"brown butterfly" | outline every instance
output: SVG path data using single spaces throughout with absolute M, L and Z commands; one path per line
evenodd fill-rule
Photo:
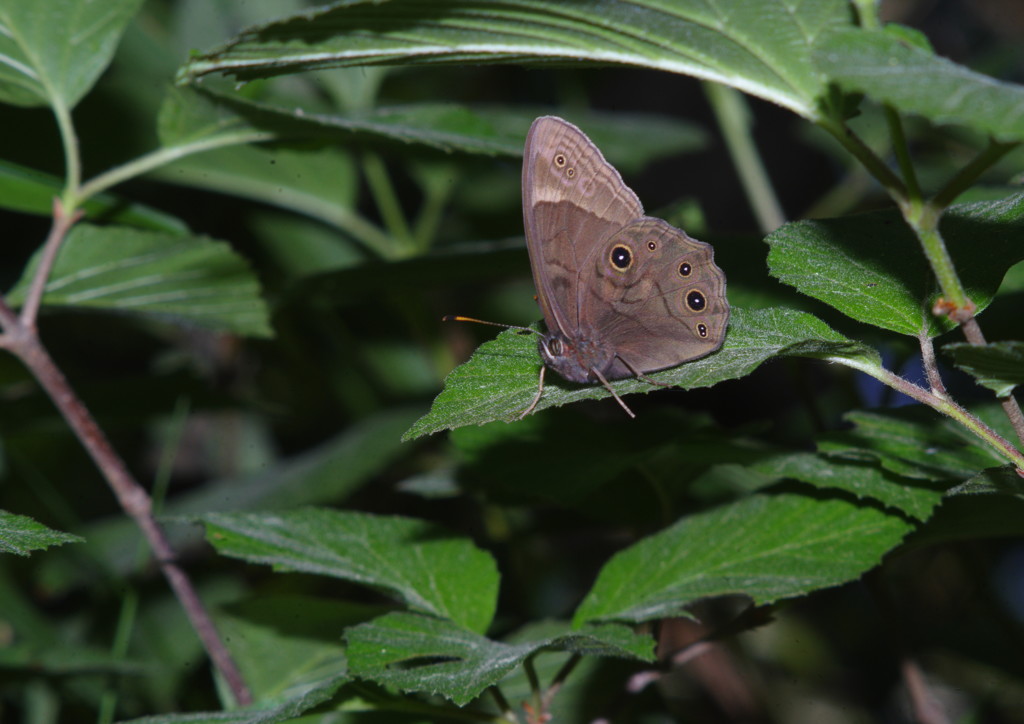
M 524 222 L 533 275 L 547 331 L 537 342 L 543 362 L 536 396 L 520 417 L 532 411 L 542 397 L 545 368 L 550 367 L 567 380 L 579 383 L 602 383 L 630 416 L 635 416 L 608 381 L 635 376 L 657 385 L 645 375 L 714 353 L 724 341 L 729 315 L 724 272 L 714 264 L 712 246 L 694 239 L 661 219 L 646 216 L 637 197 L 589 138 L 575 126 L 558 117 L 546 116 L 535 119 L 526 138 L 522 182 Z

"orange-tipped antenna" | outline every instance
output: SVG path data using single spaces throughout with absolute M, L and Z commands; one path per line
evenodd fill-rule
M 459 315 L 445 315 L 441 320 L 448 322 L 452 321 L 463 322 L 470 322 L 511 329 L 515 329 L 537 334 L 542 334 L 536 330 L 526 327 L 500 323 L 477 319 Z

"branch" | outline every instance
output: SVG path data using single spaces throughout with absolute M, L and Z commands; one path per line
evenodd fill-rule
M 928 406 L 958 422 L 995 450 L 999 455 L 1006 458 L 1020 471 L 1024 471 L 1024 454 L 982 421 L 948 398 L 936 394 L 905 379 L 881 366 L 856 359 L 836 356 L 823 358 L 827 361 L 842 364 L 865 373 L 913 399 Z
M 227 683 L 239 705 L 251 704 L 251 694 L 187 575 L 176 560 L 176 555 L 163 530 L 152 515 L 152 502 L 148 493 L 133 477 L 105 435 L 43 346 L 36 329 L 36 315 L 53 261 L 68 231 L 78 218 L 78 214 L 65 214 L 61 202 L 55 202 L 54 225 L 46 242 L 42 260 L 19 318 L 0 295 L 0 347 L 8 350 L 22 361 L 44 389 L 106 479 L 121 506 L 143 532 L 164 575 L 180 602 L 212 661 Z

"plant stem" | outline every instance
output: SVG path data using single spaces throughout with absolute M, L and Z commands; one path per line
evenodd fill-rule
M 902 204 L 907 197 L 907 190 L 902 180 L 846 125 L 830 120 L 825 120 L 820 125 L 828 132 L 869 171 L 874 178 L 886 189 L 890 196 Z
M 79 151 L 79 144 L 70 111 L 63 103 L 63 99 L 54 95 L 50 100 L 57 123 L 64 151 L 66 172 L 64 192 L 62 201 L 69 213 L 75 209 L 75 198 L 81 179 L 81 161 Z
M 916 173 L 910 156 L 902 126 L 899 116 L 893 108 L 887 105 L 884 110 L 891 136 L 893 150 L 900 168 L 907 191 L 908 198 L 913 202 L 920 202 L 922 196 Z
M 539 681 L 533 661 L 533 657 L 529 656 L 525 660 L 523 665 L 525 673 L 529 682 L 532 695 L 532 710 L 530 718 L 531 724 L 537 721 L 543 721 L 539 718 L 544 712 L 544 702 Z
M 54 221 L 44 246 L 39 265 L 25 298 L 21 313 L 21 324 L 30 329 L 35 330 L 38 312 L 45 289 L 45 286 L 60 249 L 70 229 L 82 215 L 81 209 L 70 213 L 65 213 L 61 199 L 55 198 L 53 204 L 53 215 Z
M 938 208 L 946 208 L 984 172 L 1002 157 L 1021 144 L 1015 143 L 1004 143 L 992 140 L 989 145 L 968 164 L 961 169 L 954 176 L 931 200 L 931 204 Z
M 703 87 L 713 110 L 742 185 L 763 233 L 769 233 L 785 223 L 785 216 L 751 136 L 751 117 L 742 95 L 737 91 L 722 84 L 705 82 Z
M 939 397 L 947 397 L 945 386 L 938 369 L 933 343 L 926 330 L 923 330 L 919 336 L 919 343 L 922 355 L 922 362 L 932 393 Z
M 21 327 L 19 331 L 13 334 L 14 343 L 8 347 L 30 370 L 64 417 L 110 485 L 121 506 L 143 532 L 164 575 L 170 584 L 218 671 L 223 675 L 239 705 L 251 703 L 251 696 L 234 662 L 219 636 L 214 625 L 187 576 L 176 560 L 176 555 L 163 530 L 152 516 L 150 497 L 133 477 L 85 406 L 77 396 L 34 332 Z M 12 331 L 8 329 L 6 335 L 12 338 Z
M 980 420 L 952 401 L 914 384 L 885 368 L 859 359 L 840 357 L 827 357 L 827 361 L 842 364 L 865 373 L 894 389 L 918 401 L 955 420 L 991 447 L 1001 456 L 1009 460 L 1020 471 L 1024 471 L 1024 454 Z
M 955 308 L 952 317 L 955 321 L 962 322 L 971 317 L 973 312 L 973 304 L 969 298 L 960 280 L 939 228 L 939 222 L 943 209 L 929 203 L 922 205 L 900 205 L 904 218 L 919 239 L 926 257 L 938 281 L 943 298 Z
M 384 258 L 394 258 L 403 256 L 414 250 L 415 242 L 384 164 L 380 157 L 375 153 L 367 152 L 362 156 L 363 170 L 385 227 L 390 231 L 395 244 L 388 248 L 384 248 L 377 250 Z
M 123 510 L 134 520 L 149 544 L 159 565 L 216 668 L 222 675 L 239 705 L 251 704 L 251 695 L 212 621 L 185 572 L 177 563 L 176 555 L 163 530 L 153 517 L 151 497 L 132 476 L 127 467 L 44 347 L 36 330 L 36 312 L 56 253 L 71 226 L 80 215 L 76 212 L 68 213 L 63 202 L 55 201 L 53 226 L 45 246 L 44 256 L 30 287 L 30 294 L 20 319 L 0 294 L 0 347 L 8 350 L 23 362 L 51 399 L 109 484 Z
M 158 149 L 107 171 L 87 182 L 78 189 L 75 201 L 79 203 L 125 180 L 139 176 L 149 171 L 189 155 L 226 146 L 272 140 L 277 137 L 274 133 L 259 131 L 239 131 L 207 138 L 197 141 Z
M 548 711 L 555 696 L 562 687 L 570 674 L 582 660 L 582 656 L 574 652 L 556 674 L 544 694 L 542 700 L 543 711 Z

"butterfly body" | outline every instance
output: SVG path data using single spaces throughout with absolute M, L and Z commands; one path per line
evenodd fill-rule
M 548 116 L 535 119 L 526 140 L 523 175 L 524 221 L 533 274 L 547 330 L 538 343 L 543 362 L 571 382 L 586 383 L 640 376 L 710 354 L 722 345 L 729 316 L 724 273 L 714 264 L 712 246 L 694 239 L 662 220 L 645 216 L 639 200 L 584 132 L 560 118 Z

